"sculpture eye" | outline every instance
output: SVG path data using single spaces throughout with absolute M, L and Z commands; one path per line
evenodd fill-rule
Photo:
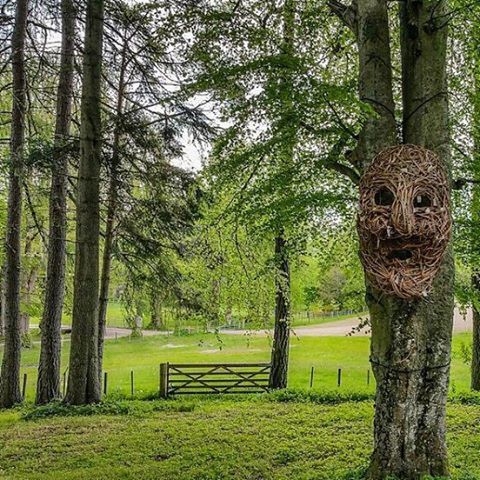
M 423 208 L 430 207 L 432 203 L 430 197 L 424 194 L 420 194 L 422 195 L 416 195 L 414 199 L 414 208 Z
M 392 191 L 386 187 L 381 187 L 375 194 L 374 201 L 375 199 L 375 204 L 381 206 L 390 206 L 393 204 L 395 196 L 394 195 Z

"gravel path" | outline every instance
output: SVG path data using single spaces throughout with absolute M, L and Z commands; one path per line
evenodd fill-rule
M 360 322 L 360 318 L 365 319 L 366 315 L 359 317 L 352 317 L 348 319 L 309 326 L 302 326 L 293 328 L 294 334 L 300 337 L 303 336 L 347 336 Z M 468 332 L 472 331 L 472 315 L 470 309 L 467 313 L 466 317 L 460 314 L 459 310 L 455 308 L 454 323 L 454 332 Z M 266 330 L 222 330 L 222 334 L 241 335 L 271 336 L 273 332 Z M 368 336 L 368 327 L 360 332 L 356 332 L 351 335 L 355 336 Z
M 330 322 L 317 325 L 305 326 L 301 326 L 293 328 L 294 334 L 299 337 L 306 336 L 347 336 L 350 332 L 354 336 L 369 336 L 368 327 L 359 332 L 352 333 L 352 329 L 359 325 L 360 319 L 365 319 L 367 316 L 359 316 L 337 321 Z M 459 310 L 455 308 L 454 325 L 454 333 L 472 332 L 472 314 L 470 309 L 465 316 L 460 314 Z M 274 331 L 264 330 L 235 330 L 223 329 L 220 333 L 232 335 L 253 335 L 262 337 L 271 336 Z M 131 330 L 127 328 L 113 327 L 107 327 L 105 338 L 110 339 L 130 336 Z M 174 333 L 170 331 L 143 330 L 143 336 L 168 335 Z M 30 328 L 38 328 L 38 325 L 31 325 Z M 62 328 L 70 328 L 66 326 Z

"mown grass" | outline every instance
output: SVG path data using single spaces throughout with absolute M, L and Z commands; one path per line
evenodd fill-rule
M 158 387 L 158 365 L 162 362 L 253 362 L 269 360 L 271 344 L 268 337 L 205 334 L 184 336 L 160 336 L 106 341 L 105 368 L 109 376 L 109 394 L 104 403 L 91 407 L 68 407 L 56 404 L 34 410 L 28 405 L 12 411 L 0 412 L 0 479 L 140 479 L 222 480 L 317 479 L 353 480 L 360 478 L 368 461 L 371 445 L 374 381 L 367 385 L 369 339 L 365 337 L 292 337 L 289 383 L 295 390 L 265 396 L 197 398 L 141 401 L 142 397 L 154 397 Z M 451 391 L 452 400 L 448 407 L 449 438 L 452 472 L 454 480 L 480 480 L 480 397 L 468 393 L 469 369 L 462 359 L 462 345 L 470 340 L 469 333 L 454 336 Z M 28 374 L 27 400 L 33 401 L 39 345 L 34 344 L 32 349 L 22 351 L 22 371 Z M 130 400 L 130 372 L 133 368 L 135 375 L 135 400 Z M 63 344 L 62 367 L 67 366 L 70 342 Z M 312 365 L 315 369 L 314 388 L 308 389 Z M 341 388 L 336 385 L 338 368 L 342 368 L 343 378 Z
M 271 395 L 229 398 L 219 397 L 146 402 L 136 401 L 112 401 L 92 412 L 71 412 L 66 416 L 45 417 L 32 415 L 32 410 L 0 413 L 0 476 L 6 479 L 71 480 L 100 479 L 171 480 L 353 480 L 361 478 L 371 453 L 373 405 L 371 401 L 348 401 L 331 404 L 311 401 L 303 395 L 290 395 L 286 399 Z M 448 407 L 449 446 L 453 480 L 480 480 L 480 409 L 476 406 L 450 403 Z
M 158 389 L 159 377 L 159 363 L 164 362 L 201 362 L 205 363 L 224 362 L 268 362 L 270 357 L 271 341 L 268 337 L 204 334 L 183 336 L 157 336 L 131 339 L 123 338 L 106 341 L 104 368 L 108 375 L 108 389 L 110 393 L 130 393 L 130 371 L 134 370 L 135 392 L 139 394 L 151 393 Z M 370 385 L 367 385 L 367 372 L 369 368 L 369 339 L 365 337 L 309 337 L 293 336 L 291 340 L 289 386 L 296 388 L 308 388 L 310 380 L 311 367 L 314 366 L 314 389 L 320 391 L 344 391 L 374 393 L 374 377 L 370 375 Z M 452 364 L 451 387 L 452 392 L 468 391 L 470 379 L 469 366 L 462 360 L 461 345 L 470 341 L 470 334 L 459 334 L 454 337 L 454 352 Z M 33 400 L 39 352 L 39 343 L 34 343 L 32 349 L 25 349 L 22 354 L 22 374 L 27 372 L 27 400 Z M 62 372 L 67 368 L 70 342 L 64 340 L 62 356 Z M 342 386 L 337 388 L 337 369 L 342 368 Z

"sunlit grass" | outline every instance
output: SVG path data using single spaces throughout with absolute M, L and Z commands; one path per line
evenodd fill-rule
M 121 338 L 107 341 L 105 347 L 104 369 L 108 374 L 108 391 L 130 393 L 130 371 L 134 371 L 135 392 L 153 392 L 158 389 L 159 379 L 159 363 L 164 362 L 198 362 L 202 363 L 225 362 L 268 362 L 270 357 L 271 339 L 267 337 L 216 334 L 197 334 L 184 336 L 165 335 L 139 338 Z M 291 336 L 289 386 L 296 388 L 309 388 L 311 370 L 314 366 L 314 388 L 321 390 L 341 389 L 362 392 L 374 392 L 374 377 L 370 374 L 370 384 L 367 386 L 367 373 L 369 369 L 369 339 L 365 337 L 311 337 Z M 461 345 L 470 341 L 470 334 L 456 334 L 454 341 L 451 387 L 456 392 L 468 390 L 470 379 L 469 367 L 465 362 L 461 354 Z M 22 353 L 22 374 L 27 372 L 27 399 L 33 399 L 39 351 L 39 343 L 34 343 L 32 349 L 25 349 Z M 64 340 L 62 355 L 62 372 L 67 368 L 70 342 Z M 337 387 L 338 368 L 342 368 L 342 385 Z

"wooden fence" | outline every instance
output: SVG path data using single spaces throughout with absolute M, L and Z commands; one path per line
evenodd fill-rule
M 219 364 L 181 364 L 161 363 L 160 368 L 160 395 L 165 398 L 170 395 L 189 394 L 216 394 L 239 393 L 260 393 L 268 391 L 269 376 L 271 367 L 269 363 L 241 363 Z

